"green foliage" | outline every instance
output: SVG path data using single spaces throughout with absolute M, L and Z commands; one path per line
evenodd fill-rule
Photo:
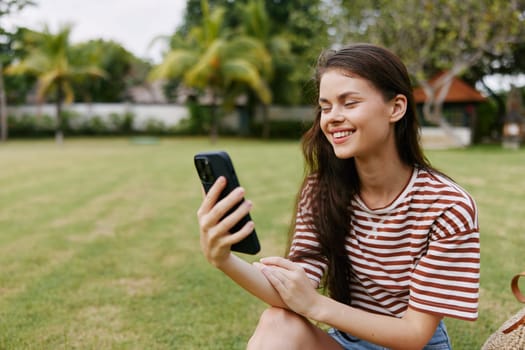
M 86 59 L 72 50 L 69 41 L 71 30 L 71 26 L 64 26 L 55 34 L 51 33 L 47 27 L 42 32 L 28 31 L 24 31 L 23 44 L 28 46 L 27 55 L 20 62 L 13 62 L 10 66 L 6 68 L 6 73 L 15 75 L 24 74 L 34 75 L 38 80 L 37 97 L 41 100 L 53 93 L 56 100 L 60 105 L 63 101 L 68 102 L 72 102 L 74 98 L 74 93 L 71 85 L 74 79 L 78 79 L 88 76 L 104 77 L 105 73 L 91 61 L 86 63 Z
M 37 116 L 26 114 L 16 117 L 12 116 L 8 116 L 8 123 L 11 136 L 18 137 L 39 137 L 48 136 L 52 135 L 56 127 L 56 118 L 48 115 Z
M 489 141 L 498 141 L 498 137 L 501 133 L 502 123 L 501 124 L 502 116 L 498 113 L 498 109 L 496 105 L 493 100 L 489 100 L 477 106 L 477 122 L 474 130 L 473 139 L 474 143 L 483 143 Z
M 87 77 L 104 77 L 105 73 L 94 63 L 76 55 L 71 48 L 69 41 L 72 26 L 64 25 L 53 35 L 46 26 L 43 32 L 25 31 L 22 39 L 23 45 L 27 45 L 27 55 L 18 61 L 14 61 L 7 67 L 5 73 L 13 75 L 31 75 L 37 78 L 37 86 L 36 93 L 38 101 L 43 101 L 48 95 L 53 95 L 57 111 L 56 138 L 57 143 L 61 143 L 63 138 L 63 131 L 65 127 L 65 122 L 61 112 L 63 103 L 74 102 L 74 91 L 72 86 L 74 82 Z
M 194 135 L 204 135 L 208 133 L 211 127 L 212 118 L 211 115 L 210 107 L 199 104 L 194 98 L 190 98 L 187 103 L 188 110 L 190 115 L 188 119 L 182 121 L 180 128 L 189 134 Z
M 212 106 L 210 135 L 213 140 L 217 138 L 220 112 L 233 109 L 237 98 L 242 94 L 244 89 L 250 90 L 263 104 L 269 104 L 272 100 L 271 92 L 265 79 L 271 72 L 271 57 L 261 40 L 244 35 L 235 34 L 224 25 L 226 11 L 224 7 L 217 7 L 210 9 L 208 1 L 204 0 L 201 2 L 202 20 L 200 25 L 192 27 L 190 31 L 184 37 L 177 35 L 178 40 L 172 40 L 172 44 L 180 44 L 165 55 L 162 63 L 152 69 L 150 76 L 151 80 L 169 79 L 182 81 L 186 87 L 192 89 L 191 94 L 201 97 L 206 95 L 212 101 L 208 102 Z
M 403 0 L 397 1 L 379 0 L 374 2 L 360 1 L 355 9 L 350 2 L 341 1 L 344 10 L 341 16 L 338 11 L 334 11 L 335 32 L 349 41 L 358 39 L 384 45 L 398 54 L 406 65 L 415 82 L 424 89 L 427 96 L 423 110 L 423 116 L 428 121 L 440 125 L 446 123 L 442 113 L 443 99 L 445 95 L 440 93 L 448 88 L 448 83 L 456 76 L 460 75 L 474 65 L 485 60 L 482 58 L 511 57 L 511 43 L 521 42 L 525 29 L 523 22 L 523 4 L 517 0 L 466 0 L 460 1 L 438 0 Z M 356 15 L 351 21 L 352 26 L 347 26 L 343 16 L 352 12 Z M 437 72 L 445 72 L 432 86 L 429 82 Z
M 208 90 L 212 93 L 213 103 L 217 103 L 218 98 L 227 98 L 226 104 L 237 96 L 230 96 L 233 85 L 239 83 L 244 84 L 252 89 L 264 103 L 269 103 L 271 99 L 270 93 L 262 77 L 268 69 L 271 59 L 264 47 L 257 40 L 244 36 L 229 36 L 223 26 L 224 8 L 217 7 L 212 11 L 208 10 L 207 2 L 203 0 L 203 21 L 201 26 L 193 27 L 181 47 L 175 47 L 167 54 L 161 64 L 153 68 L 150 75 L 152 79 L 175 79 L 184 81 L 186 86 L 202 91 Z M 195 43 L 191 47 L 187 43 Z
M 73 136 L 90 135 L 129 135 L 152 132 L 161 133 L 169 133 L 172 131 L 164 125 L 158 124 L 154 124 L 148 129 L 140 131 L 133 129 L 134 114 L 129 112 L 121 114 L 113 113 L 106 117 L 98 116 L 92 116 L 88 118 L 69 110 L 62 111 L 63 124 L 63 128 L 66 133 Z M 52 134 L 56 127 L 57 122 L 55 116 L 43 115 L 34 115 L 24 114 L 20 116 L 9 116 L 10 133 L 12 137 L 46 137 Z
M 401 1 L 377 1 L 372 4 L 362 4 L 354 18 L 355 26 L 362 29 L 357 32 L 345 32 L 344 28 L 339 28 L 349 41 L 357 38 L 385 45 L 401 56 L 416 79 L 420 82 L 432 76 L 438 70 L 447 70 L 454 69 L 456 74 L 475 64 L 485 55 L 496 54 L 509 51 L 510 43 L 518 39 L 524 28 L 516 0 L 467 0 L 459 2 L 444 0 L 403 0 Z M 351 11 L 349 6 L 346 11 Z
M 2 39 L 0 43 L 0 58 L 4 67 L 8 66 L 13 62 L 27 54 L 26 49 L 20 44 L 26 32 L 25 28 L 19 28 L 13 33 L 6 32 L 0 35 Z M 27 95 L 35 84 L 36 78 L 29 75 L 18 75 L 14 76 L 10 75 L 3 75 L 4 83 L 4 91 L 6 95 L 7 104 L 17 103 L 21 103 L 25 101 Z M 1 27 L 0 32 L 3 30 Z
M 285 120 L 281 121 L 270 121 L 269 124 L 270 132 L 267 137 L 270 139 L 278 139 L 299 140 L 304 133 L 311 125 L 311 123 L 306 123 L 301 121 L 291 120 Z M 255 124 L 251 127 L 253 135 L 260 135 L 262 132 L 263 124 Z
M 273 102 L 282 105 L 305 103 L 302 87 L 311 79 L 313 63 L 321 50 L 330 46 L 328 39 L 328 28 L 323 10 L 322 1 L 316 0 L 291 0 L 287 1 L 273 0 L 250 0 L 233 2 L 226 0 L 208 0 L 211 8 L 221 7 L 225 9 L 223 21 L 225 27 L 242 33 L 260 40 L 264 45 L 272 57 L 272 76 L 277 78 L 265 77 L 271 87 Z M 180 40 L 175 39 L 189 34 L 193 28 L 202 25 L 204 16 L 201 6 L 201 0 L 188 0 L 183 23 L 173 37 L 172 43 L 178 42 L 180 46 Z
M 136 75 L 141 72 L 135 68 L 139 65 L 146 63 L 139 60 L 132 54 L 119 44 L 112 41 L 106 41 L 99 39 L 75 45 L 72 49 L 76 62 L 82 62 L 84 66 L 97 62 L 98 66 L 105 72 L 105 79 L 75 79 L 73 87 L 76 92 L 76 101 L 119 102 L 125 101 L 128 98 L 127 93 L 128 88 L 136 81 L 144 81 L 146 74 Z

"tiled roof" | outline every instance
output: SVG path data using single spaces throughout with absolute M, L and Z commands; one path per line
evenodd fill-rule
M 453 103 L 483 102 L 487 99 L 482 95 L 479 92 L 459 78 L 454 77 L 448 93 L 446 97 L 444 102 Z M 419 87 L 414 90 L 414 97 L 417 104 L 422 103 L 426 100 L 426 95 L 421 87 Z M 440 73 L 434 77 L 430 81 L 431 86 L 443 73 Z

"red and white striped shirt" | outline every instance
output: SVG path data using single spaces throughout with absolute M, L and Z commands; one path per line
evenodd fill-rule
M 358 196 L 351 201 L 353 211 L 349 233 L 346 239 L 346 249 L 351 266 L 352 274 L 349 290 L 352 306 L 371 312 L 402 317 L 408 306 L 419 311 L 474 321 L 478 316 L 480 250 L 477 211 L 475 203 L 468 193 L 448 178 L 426 170 L 415 168 L 408 184 L 399 196 L 387 207 L 379 209 L 370 209 Z M 296 228 L 290 251 L 290 258 L 303 251 L 319 253 L 319 246 L 310 203 L 310 192 L 316 181 L 313 176 L 303 189 L 296 218 Z M 297 261 L 305 270 L 309 278 L 319 283 L 326 268 L 326 259 L 301 258 Z

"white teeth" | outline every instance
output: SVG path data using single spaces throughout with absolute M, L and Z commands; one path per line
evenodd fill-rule
M 352 132 L 354 131 L 341 131 L 333 133 L 334 138 L 339 138 L 348 136 L 354 133 Z

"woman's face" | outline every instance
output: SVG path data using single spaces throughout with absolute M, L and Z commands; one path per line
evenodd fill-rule
M 367 80 L 339 69 L 329 69 L 320 77 L 319 104 L 321 111 L 320 126 L 325 136 L 332 146 L 337 157 L 343 159 L 354 157 L 363 157 L 378 156 L 395 148 L 393 123 L 398 120 L 397 116 L 399 113 L 397 99 L 399 95 L 390 101 L 385 102 L 382 94 Z

